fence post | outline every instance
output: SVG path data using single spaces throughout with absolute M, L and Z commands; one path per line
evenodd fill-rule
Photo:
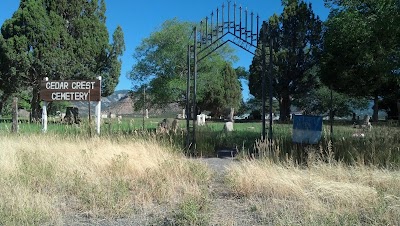
M 18 133 L 18 98 L 16 97 L 13 98 L 12 109 L 12 123 L 11 132 L 14 133 Z

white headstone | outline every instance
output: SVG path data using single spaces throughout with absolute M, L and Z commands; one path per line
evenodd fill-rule
M 206 115 L 205 114 L 201 114 L 202 125 L 205 125 Z
M 226 122 L 224 126 L 224 131 L 229 132 L 233 131 L 234 130 L 233 127 L 233 122 Z
M 197 125 L 199 126 L 202 126 L 202 122 L 201 115 L 197 115 L 197 119 L 196 117 L 197 121 Z

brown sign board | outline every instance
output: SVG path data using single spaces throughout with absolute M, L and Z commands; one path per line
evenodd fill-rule
M 101 85 L 100 80 L 63 80 L 61 81 L 42 81 L 41 83 L 40 96 L 41 100 L 50 102 L 55 101 L 101 101 Z

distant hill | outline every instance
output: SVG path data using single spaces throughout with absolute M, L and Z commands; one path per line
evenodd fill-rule
M 108 109 L 111 105 L 119 101 L 125 97 L 128 96 L 129 90 L 120 90 L 116 91 L 111 95 L 107 97 L 102 97 L 101 100 L 101 107 L 103 113 L 104 109 Z M 73 102 L 73 104 L 74 106 L 79 108 L 79 113 L 82 115 L 88 115 L 89 109 L 89 103 L 84 101 L 80 101 L 78 102 Z M 95 107 L 96 103 L 95 102 L 91 102 L 90 106 L 91 110 L 91 113 L 94 114 Z
M 101 102 L 102 100 L 101 107 L 102 114 L 112 114 L 126 116 L 134 117 L 138 117 L 142 116 L 143 112 L 141 111 L 134 111 L 134 106 L 133 108 L 134 101 L 129 95 L 129 90 L 118 90 L 111 95 L 107 97 L 102 97 Z M 182 109 L 176 104 L 171 104 L 164 109 L 149 109 L 149 116 L 175 117 L 177 113 L 182 113 Z M 89 109 L 89 102 L 79 101 L 81 102 L 74 102 L 74 106 L 79 108 L 80 115 L 88 115 Z M 93 116 L 95 113 L 95 102 L 92 102 L 90 106 L 90 111 Z

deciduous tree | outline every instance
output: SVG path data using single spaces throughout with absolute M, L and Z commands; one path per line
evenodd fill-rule
M 400 10 L 399 1 L 395 0 L 325 0 L 331 6 L 331 13 L 326 24 L 326 29 L 324 41 L 324 52 L 321 67 L 323 80 L 327 85 L 340 92 L 359 97 L 366 97 L 374 101 L 374 107 L 373 120 L 377 122 L 378 118 L 379 101 L 380 97 L 388 95 L 391 90 L 386 88 L 395 84 L 398 90 L 400 87 L 395 74 L 399 75 L 400 61 Z
M 187 71 L 187 47 L 194 43 L 190 38 L 193 28 L 193 24 L 172 19 L 164 22 L 160 28 L 155 31 L 148 37 L 142 40 L 142 42 L 135 50 L 133 55 L 136 60 L 128 77 L 138 86 L 135 89 L 136 96 L 141 98 L 143 83 L 146 88 L 148 106 L 163 107 L 171 103 L 178 103 L 184 106 L 185 102 Z M 214 53 L 204 59 L 198 64 L 197 95 L 197 104 L 201 110 L 213 110 L 221 105 L 212 105 L 223 103 L 218 98 L 222 97 L 223 93 L 220 87 L 224 87 L 224 81 L 222 72 L 227 63 L 231 62 L 236 59 L 232 49 L 228 46 L 223 46 Z M 139 108 L 144 101 L 138 100 L 134 108 Z

